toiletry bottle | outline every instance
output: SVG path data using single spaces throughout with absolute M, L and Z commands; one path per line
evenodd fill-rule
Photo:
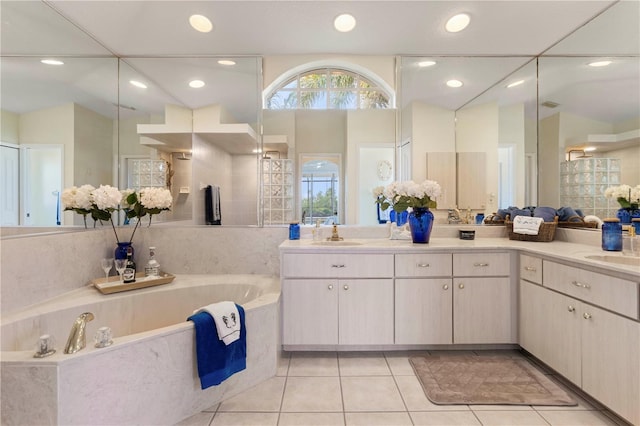
M 313 240 L 316 241 L 322 241 L 322 236 L 321 219 L 318 219 L 317 218 L 315 227 L 313 231 Z
M 155 258 L 155 247 L 149 247 L 149 260 L 145 267 L 145 276 L 159 277 L 160 266 L 158 262 Z
M 130 249 L 127 252 L 127 260 L 125 269 L 123 273 L 123 282 L 128 283 L 135 282 L 136 265 L 133 259 L 133 253 Z
M 298 222 L 294 222 L 290 224 L 289 229 L 289 239 L 292 240 L 299 240 L 300 238 L 300 226 Z
M 623 240 L 622 235 L 622 227 L 619 219 L 615 218 L 607 218 L 603 220 L 602 231 L 602 249 L 606 251 L 622 251 Z

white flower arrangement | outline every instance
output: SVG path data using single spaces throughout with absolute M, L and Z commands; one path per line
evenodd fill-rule
M 142 188 L 137 192 L 131 189 L 121 190 L 108 185 L 100 185 L 97 189 L 90 185 L 84 185 L 78 188 L 74 186 L 63 191 L 61 198 L 65 210 L 72 210 L 83 216 L 86 229 L 86 216 L 90 214 L 94 221 L 94 228 L 97 221 L 110 221 L 118 243 L 120 242 L 113 223 L 112 212 L 123 208 L 128 219 L 134 218 L 138 219 L 129 241 L 131 242 L 142 217 L 149 215 L 149 227 L 153 215 L 158 214 L 165 210 L 170 210 L 173 201 L 171 193 L 168 189 L 156 187 Z
M 620 204 L 621 208 L 626 208 L 637 209 L 640 204 L 640 185 L 636 185 L 634 188 L 629 185 L 623 184 L 622 185 L 607 188 L 604 193 L 605 197 L 615 199 Z
M 410 207 L 415 208 L 433 208 L 437 207 L 436 198 L 441 195 L 441 187 L 436 181 L 426 180 L 419 184 L 413 181 L 393 182 L 385 187 L 380 186 L 373 189 L 373 194 L 376 199 L 376 203 L 380 204 L 381 209 L 385 210 L 391 206 L 398 214 Z

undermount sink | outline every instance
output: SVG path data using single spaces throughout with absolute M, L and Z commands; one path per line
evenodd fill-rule
M 362 242 L 344 240 L 334 241 L 326 240 L 328 241 L 316 241 L 312 243 L 313 245 L 334 246 L 353 246 L 362 245 Z
M 622 264 L 626 265 L 635 266 L 640 266 L 640 257 L 623 257 L 607 255 L 590 255 L 585 258 L 589 259 L 612 263 Z

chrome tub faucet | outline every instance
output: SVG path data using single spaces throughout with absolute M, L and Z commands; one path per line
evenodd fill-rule
M 78 352 L 86 346 L 86 337 L 85 333 L 86 323 L 94 319 L 94 315 L 88 311 L 78 316 L 74 322 L 71 329 L 64 351 L 65 354 L 72 354 Z

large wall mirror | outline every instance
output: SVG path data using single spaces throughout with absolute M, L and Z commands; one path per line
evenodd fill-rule
M 633 186 L 640 184 L 640 29 L 638 22 L 640 3 L 623 1 L 615 4 L 606 11 L 546 52 L 539 59 L 539 92 L 540 204 L 553 206 L 566 205 L 581 209 L 583 213 L 603 217 L 615 217 L 619 205 L 616 201 L 604 197 L 604 189 L 624 183 Z

